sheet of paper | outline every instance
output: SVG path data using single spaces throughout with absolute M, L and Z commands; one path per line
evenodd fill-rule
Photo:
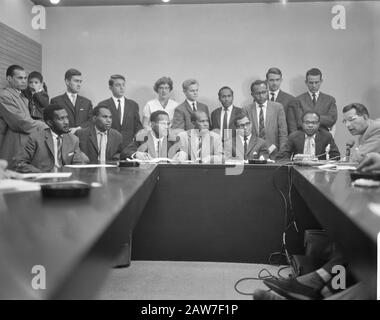
M 67 178 L 71 176 L 73 174 L 70 172 L 50 172 L 48 173 L 30 173 L 20 174 L 20 178 L 25 179 L 33 179 L 31 178 L 37 179 L 56 178 Z
M 35 191 L 39 191 L 40 189 L 40 184 L 35 182 L 31 182 L 22 180 L 8 179 L 3 179 L 5 180 L 0 180 L 0 191 L 4 192 L 16 192 Z
M 77 165 L 65 165 L 65 167 L 72 168 L 101 168 L 103 167 L 107 168 L 114 167 L 118 167 L 118 165 L 114 164 L 79 164 Z

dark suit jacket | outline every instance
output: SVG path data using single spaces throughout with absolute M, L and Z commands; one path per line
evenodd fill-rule
M 295 97 L 281 90 L 280 90 L 275 101 L 282 104 L 284 108 L 284 110 L 286 117 L 288 129 L 288 133 L 291 133 L 295 131 L 302 126 L 302 122 L 301 117 L 302 117 L 302 113 Z
M 146 130 L 144 129 L 137 134 L 132 142 L 122 151 L 121 155 L 121 159 L 131 158 L 134 153 L 138 151 L 142 152 L 146 152 L 153 158 L 173 158 L 176 152 L 180 148 L 172 148 L 175 144 L 179 144 L 179 139 L 174 135 L 170 133 L 167 137 L 164 137 L 159 154 L 156 153 L 156 146 L 155 146 L 151 131 Z
M 20 150 L 16 157 L 16 170 L 20 172 L 47 172 L 52 170 L 55 164 L 53 138 L 50 128 L 39 130 L 33 133 L 29 136 L 24 148 Z M 62 135 L 62 155 L 63 165 L 82 163 L 86 161 L 83 157 L 79 148 L 79 140 L 74 134 L 69 133 Z
M 191 115 L 193 112 L 192 108 L 187 101 L 186 99 L 183 103 L 177 106 L 174 113 L 172 125 L 172 129 L 182 129 L 186 131 L 187 131 L 194 128 L 194 127 L 191 121 Z M 198 102 L 197 103 L 197 110 L 206 112 L 207 115 L 210 120 L 210 116 L 208 106 L 202 103 Z
M 241 138 L 237 135 L 235 130 L 233 135 L 230 139 L 226 140 L 224 146 L 224 154 L 226 159 L 235 159 L 244 160 L 244 145 L 241 140 Z M 247 159 L 257 159 L 261 156 L 265 157 L 265 159 L 269 159 L 268 147 L 266 142 L 262 139 L 252 135 L 248 143 L 246 157 L 247 155 Z
M 78 95 L 75 104 L 75 108 L 66 93 L 62 95 L 58 96 L 51 99 L 51 104 L 57 104 L 64 107 L 68 113 L 69 121 L 69 127 L 77 127 L 79 126 L 83 128 L 89 126 L 91 122 L 92 118 L 92 113 L 93 109 L 92 104 L 90 100 L 82 96 Z
M 329 95 L 320 92 L 319 96 L 316 103 L 316 106 L 314 107 L 309 93 L 306 92 L 297 97 L 297 101 L 303 114 L 307 111 L 313 111 L 317 112 L 320 116 L 320 123 L 321 127 L 325 129 L 329 129 L 336 123 L 337 119 L 337 108 L 335 98 Z
M 99 102 L 98 106 L 99 105 L 104 105 L 108 107 L 111 111 L 112 115 L 112 128 L 118 131 L 122 134 L 123 142 L 123 148 L 127 147 L 132 141 L 137 132 L 142 129 L 142 125 L 140 119 L 139 110 L 139 106 L 135 101 L 128 99 L 124 97 L 125 101 L 123 120 L 121 125 L 120 123 L 120 119 L 118 115 L 116 106 L 112 98 Z
M 28 99 L 29 103 L 28 105 L 31 116 L 34 119 L 43 120 L 43 111 L 49 104 L 49 99 L 50 101 L 48 94 L 44 91 L 34 93 L 30 90 L 29 86 L 27 89 L 23 91 L 23 93 L 26 97 Z
M 270 146 L 273 144 L 277 147 L 277 151 L 276 151 L 271 154 L 271 158 L 275 156 L 277 152 L 281 152 L 285 146 L 287 139 L 288 133 L 285 114 L 283 106 L 279 103 L 270 101 L 268 100 L 265 122 L 265 135 L 268 146 Z M 255 136 L 259 136 L 258 125 L 259 120 L 257 116 L 256 107 L 255 103 L 254 103 L 243 108 L 243 110 L 248 116 L 252 124 L 252 134 Z
M 211 130 L 218 129 L 222 128 L 221 127 L 221 117 L 222 107 L 220 107 L 212 111 L 211 116 L 211 121 L 212 125 L 211 126 Z M 231 113 L 230 120 L 228 126 L 229 129 L 236 129 L 235 123 L 235 119 L 238 113 L 241 112 L 241 109 L 237 107 L 233 106 Z
M 99 152 L 96 134 L 95 127 L 94 125 L 89 126 L 89 127 L 76 131 L 75 134 L 79 139 L 79 146 L 82 152 L 86 154 L 90 161 L 90 163 L 95 164 L 99 163 L 98 158 Z M 120 133 L 114 129 L 110 129 L 107 136 L 106 161 L 115 161 L 119 160 L 122 149 L 122 137 Z
M 330 159 L 339 160 L 340 153 L 331 134 L 325 130 L 319 130 L 316 135 L 315 140 L 315 155 L 321 155 L 317 158 L 320 160 L 326 159 L 326 155 L 323 155 L 326 151 L 325 150 L 327 145 L 330 144 L 330 148 L 329 155 Z M 291 159 L 292 155 L 299 154 L 303 154 L 304 148 L 305 138 L 305 134 L 303 130 L 299 130 L 289 135 L 287 144 L 283 152 L 277 156 L 278 159 Z
M 47 128 L 47 126 L 44 122 L 32 119 L 28 107 L 28 101 L 24 95 L 20 95 L 15 89 L 7 88 L 0 92 L 0 158 L 8 161 L 8 165 L 10 169 L 14 169 L 14 158 L 19 150 L 22 149 L 27 140 L 29 134 L 40 128 L 40 129 Z

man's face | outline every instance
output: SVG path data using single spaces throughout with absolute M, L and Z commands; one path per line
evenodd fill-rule
M 199 130 L 201 131 L 205 131 L 209 129 L 209 120 L 207 114 L 203 112 L 199 112 L 201 113 L 198 113 L 197 120 L 192 124 L 194 124 L 194 128 Z
M 72 76 L 70 80 L 68 80 L 66 79 L 65 81 L 67 88 L 70 93 L 79 93 L 79 92 L 81 88 L 82 80 L 82 76 L 76 75 L 74 76 Z
M 191 101 L 197 101 L 198 95 L 198 91 L 199 87 L 198 84 L 192 84 L 194 85 L 190 85 L 185 91 L 184 89 L 184 93 L 187 99 Z
M 247 116 L 237 121 L 236 126 L 237 124 L 237 131 L 240 136 L 244 136 L 247 137 L 251 135 L 252 131 L 252 126 L 250 121 Z
M 313 114 L 306 114 L 303 119 L 302 126 L 302 127 L 304 131 L 308 136 L 312 136 L 318 131 L 320 124 L 320 122 L 317 115 Z
M 125 94 L 125 81 L 122 79 L 116 79 L 115 81 L 114 79 L 113 85 L 109 87 L 112 92 L 113 96 L 117 98 L 120 98 L 124 96 Z
M 281 76 L 276 74 L 270 73 L 268 76 L 267 80 L 270 91 L 277 91 L 280 87 L 282 82 L 282 78 Z
M 343 122 L 346 126 L 349 131 L 352 135 L 360 135 L 364 134 L 364 133 L 368 127 L 368 116 L 366 115 L 359 116 L 356 111 L 355 109 L 351 109 L 347 112 L 342 114 L 344 118 Z
M 53 120 L 48 120 L 47 123 L 52 130 L 57 134 L 60 135 L 64 133 L 68 133 L 70 131 L 68 115 L 66 110 L 62 109 L 63 110 L 58 110 L 54 112 L 54 115 Z
M 261 85 L 257 85 L 253 86 L 253 90 L 251 93 L 251 94 L 254 99 L 254 101 L 258 103 L 259 104 L 264 104 L 268 99 L 268 89 L 266 85 L 264 84 L 259 84 Z
M 23 70 L 19 70 L 15 69 L 13 73 L 13 76 L 9 76 L 8 75 L 7 80 L 12 88 L 13 88 L 20 91 L 26 89 L 27 85 L 27 79 L 26 72 Z
M 170 126 L 170 123 L 169 116 L 167 115 L 160 114 L 157 119 L 157 121 L 151 123 L 151 126 L 153 131 L 158 138 L 164 137 L 168 135 L 168 131 Z
M 305 82 L 308 88 L 311 93 L 316 93 L 319 91 L 322 81 L 321 76 L 319 75 L 315 76 L 309 75 L 306 80 Z
M 233 94 L 231 90 L 229 89 L 224 89 L 220 92 L 219 99 L 219 100 L 224 108 L 227 108 L 232 105 L 233 101 Z
M 112 116 L 111 111 L 105 108 L 100 108 L 99 110 L 99 114 L 93 118 L 95 118 L 95 124 L 98 129 L 98 130 L 102 132 L 107 131 L 111 128 L 112 122 Z
M 160 99 L 167 100 L 169 96 L 171 89 L 170 91 L 170 86 L 167 84 L 161 84 L 157 89 L 158 94 Z

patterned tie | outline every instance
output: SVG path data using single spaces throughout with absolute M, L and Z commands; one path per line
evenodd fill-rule
M 98 134 L 100 135 L 99 150 L 99 154 L 98 159 L 100 163 L 106 163 L 106 133 L 99 132 Z
M 228 137 L 228 133 L 227 132 L 225 137 L 225 130 L 229 129 L 228 128 L 227 121 L 227 115 L 228 117 L 227 109 L 229 108 L 224 108 L 224 113 L 222 129 L 222 141 L 223 141 Z
M 202 162 L 202 136 L 199 136 L 198 150 L 199 158 L 200 162 Z
M 261 139 L 265 140 L 265 131 L 264 116 L 263 109 L 264 105 L 259 105 L 260 110 L 259 119 L 259 138 L 263 138 Z
M 316 100 L 317 102 L 316 98 L 316 94 L 314 92 L 312 95 L 312 102 L 314 107 L 316 104 Z
M 157 143 L 157 157 L 160 157 L 160 140 L 158 140 Z
M 247 143 L 248 137 L 246 136 L 244 136 L 244 160 L 247 160 L 247 149 L 248 145 Z
M 193 112 L 197 111 L 196 104 L 194 101 L 192 104 L 193 108 Z
M 57 161 L 58 167 L 62 167 L 63 166 L 62 153 L 62 138 L 61 136 L 57 136 Z
M 275 93 L 273 92 L 271 92 L 271 101 L 275 101 Z
M 122 124 L 121 109 L 121 101 L 120 99 L 116 100 L 118 101 L 117 112 L 118 117 L 120 122 L 120 124 Z

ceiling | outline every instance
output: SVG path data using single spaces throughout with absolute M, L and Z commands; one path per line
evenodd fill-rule
M 164 3 L 160 0 L 61 0 L 58 6 L 101 6 L 124 5 L 150 5 L 154 4 L 169 5 Z M 217 0 L 171 0 L 169 4 L 197 4 L 220 3 L 270 3 L 281 2 L 281 0 Z M 53 6 L 49 0 L 31 0 L 33 3 L 45 6 Z M 305 1 L 307 0 L 288 0 L 288 2 L 330 2 L 333 0 Z

